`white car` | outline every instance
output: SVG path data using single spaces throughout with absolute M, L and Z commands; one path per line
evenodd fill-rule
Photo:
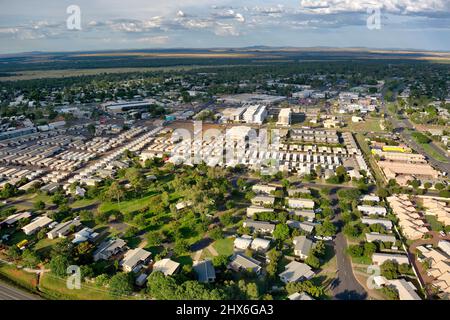
M 444 231 L 440 231 L 439 233 L 442 237 L 446 237 L 446 235 Z

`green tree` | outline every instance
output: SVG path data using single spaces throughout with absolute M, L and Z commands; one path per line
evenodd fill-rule
M 399 300 L 399 294 L 396 288 L 392 286 L 384 286 L 381 290 L 384 295 L 390 300 Z
M 395 262 L 390 260 L 386 260 L 380 267 L 381 271 L 381 275 L 385 277 L 389 280 L 396 279 L 399 277 L 398 266 L 399 265 Z
M 330 220 L 326 219 L 324 222 L 316 227 L 316 234 L 320 236 L 334 236 L 336 233 L 336 227 Z
M 281 241 L 284 241 L 288 239 L 290 235 L 289 228 L 286 224 L 277 224 L 273 233 L 274 238 Z
M 130 274 L 128 274 L 120 272 L 116 274 L 112 277 L 111 278 L 109 282 L 109 291 L 112 296 L 116 298 L 129 295 L 133 292 L 133 288 L 132 281 Z
M 69 265 L 69 261 L 67 257 L 62 255 L 55 255 L 57 256 L 53 256 L 50 262 L 50 268 L 52 273 L 59 277 L 65 277 L 67 274 L 67 269 Z
M 309 254 L 305 262 L 307 264 L 311 267 L 315 269 L 318 269 L 320 266 L 320 260 L 313 254 Z
M 44 210 L 46 206 L 44 202 L 40 200 L 38 201 L 34 204 L 34 208 L 37 210 Z

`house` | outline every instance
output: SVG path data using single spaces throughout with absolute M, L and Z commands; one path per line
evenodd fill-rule
M 245 270 L 253 272 L 257 274 L 259 274 L 261 270 L 261 263 L 258 261 L 252 258 L 240 253 L 235 253 L 232 257 L 228 267 L 229 268 L 237 272 Z
M 363 205 L 359 205 L 357 208 L 360 212 L 366 215 L 382 215 L 384 216 L 388 213 L 387 212 L 386 208 L 379 206 L 373 206 Z
M 251 201 L 253 205 L 262 206 L 273 206 L 275 201 L 275 198 L 271 196 L 265 196 L 259 195 L 251 199 Z
M 275 192 L 277 188 L 274 186 L 265 185 L 261 184 L 257 184 L 252 186 L 252 190 L 257 194 L 261 194 L 261 193 L 265 194 L 270 195 L 274 192 Z
M 310 222 L 302 222 L 294 220 L 289 220 L 285 223 L 291 228 L 295 228 L 308 233 L 312 233 L 315 227 L 315 224 Z
M 399 254 L 379 253 L 374 253 L 372 256 L 372 261 L 374 265 L 381 265 L 385 262 L 390 260 L 395 262 L 399 264 L 409 264 L 409 260 L 407 255 Z
M 137 249 L 128 250 L 125 254 L 123 259 L 120 264 L 121 264 L 122 268 L 125 272 L 133 272 L 137 273 L 144 266 L 151 262 L 151 253 L 145 250 L 140 248 L 135 248 Z
M 288 201 L 288 206 L 291 208 L 310 209 L 314 209 L 315 203 L 314 201 L 310 199 L 296 198 L 289 198 Z
M 291 300 L 314 300 L 313 298 L 306 293 L 304 292 L 297 292 L 288 296 L 288 299 Z
M 296 236 L 298 237 L 294 237 L 293 241 L 294 247 L 294 254 L 299 257 L 303 260 L 307 259 L 311 250 L 313 247 L 313 241 L 310 240 L 305 237 L 307 236 Z
M 106 240 L 99 245 L 98 249 L 94 252 L 93 257 L 94 261 L 104 260 L 108 260 L 111 257 L 125 250 L 126 248 L 126 242 L 123 240 L 119 238 L 115 239 L 110 239 Z
M 314 273 L 311 268 L 307 265 L 296 261 L 293 261 L 286 265 L 285 270 L 279 275 L 281 280 L 282 281 L 287 284 L 288 283 L 311 279 L 314 275 Z
M 75 232 L 74 238 L 72 241 L 73 244 L 77 244 L 88 241 L 91 242 L 95 240 L 99 234 L 99 233 L 94 232 L 93 229 L 87 227 L 83 229 L 76 233 Z
M 389 280 L 388 285 L 392 286 L 396 288 L 399 294 L 399 299 L 402 300 L 421 300 L 420 296 L 416 293 L 417 288 L 410 282 L 405 280 L 406 279 L 397 279 L 395 280 Z
M 261 207 L 259 206 L 251 206 L 247 208 L 247 213 L 246 211 L 247 217 L 252 218 L 256 213 L 269 212 L 273 212 L 274 210 L 275 209 Z
M 377 233 L 371 232 L 373 233 L 367 233 L 365 234 L 367 242 L 373 242 L 377 241 L 386 243 L 387 242 L 394 243 L 396 242 L 396 238 L 394 235 L 390 235 Z
M 216 277 L 216 275 L 214 267 L 211 261 L 212 260 L 205 260 L 201 261 L 194 261 L 193 266 L 194 271 L 197 273 L 198 281 L 204 283 L 210 283 L 215 281 Z
M 259 238 L 254 238 L 251 244 L 251 249 L 257 251 L 262 252 L 266 252 L 270 247 L 270 240 Z
M 315 211 L 313 210 L 296 210 L 288 212 L 290 213 L 288 214 L 292 215 L 296 215 L 294 216 L 302 217 L 311 222 L 314 221 L 315 215 Z
M 360 200 L 361 201 L 378 202 L 376 203 L 380 202 L 380 198 L 378 196 L 370 195 L 365 195 L 361 197 Z
M 450 243 L 449 241 L 441 240 L 438 243 L 438 247 L 444 252 L 448 255 L 450 256 Z
M 22 228 L 23 232 L 27 235 L 29 235 L 33 234 L 38 231 L 38 230 L 47 226 L 51 223 L 53 222 L 53 220 L 46 216 L 43 216 L 36 218 L 29 224 L 28 224 Z
M 178 211 L 188 207 L 192 206 L 192 202 L 190 201 L 181 201 L 176 204 L 176 210 L 178 210 Z
M 274 233 L 273 232 L 275 228 L 275 224 L 269 223 L 270 222 L 261 221 L 247 220 L 243 222 L 243 226 L 246 227 L 250 228 L 252 232 L 270 233 Z
M 47 233 L 47 237 L 50 239 L 63 238 L 67 236 L 70 233 L 76 230 L 81 224 L 80 220 L 76 218 L 75 219 L 65 222 L 63 222 L 55 226 L 52 230 Z
M 76 192 L 74 192 L 76 196 L 84 197 L 86 192 L 86 190 L 85 189 L 78 186 L 76 186 L 75 191 Z
M 309 189 L 305 188 L 292 188 L 294 189 L 289 189 L 288 192 L 289 197 L 295 197 L 302 194 L 306 194 L 310 195 L 311 193 L 311 191 Z
M 5 226 L 9 227 L 16 223 L 18 221 L 24 219 L 30 218 L 31 216 L 31 212 L 23 212 L 19 213 L 13 214 L 9 216 L 4 220 L 0 223 L 0 226 Z
M 362 217 L 361 220 L 362 223 L 368 225 L 379 224 L 383 226 L 386 230 L 391 230 L 393 226 L 392 221 L 386 219 L 382 219 L 370 218 Z
M 175 274 L 178 270 L 180 266 L 180 264 L 170 259 L 166 258 L 165 258 L 154 263 L 153 268 L 153 272 L 157 272 L 157 271 L 161 272 L 166 276 Z
M 240 250 L 245 250 L 249 248 L 253 240 L 252 237 L 245 235 L 241 236 L 243 237 L 237 237 L 234 241 L 234 248 Z

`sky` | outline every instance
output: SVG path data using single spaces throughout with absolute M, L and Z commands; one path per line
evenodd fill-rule
M 36 51 L 71 51 L 127 49 L 244 47 L 252 46 L 299 47 L 359 47 L 393 49 L 414 49 L 450 51 L 450 0 L 247 0 L 92 0 L 0 0 L 0 53 L 12 53 Z

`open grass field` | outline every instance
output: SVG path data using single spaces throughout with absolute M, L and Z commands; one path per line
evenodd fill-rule
M 42 293 L 49 299 L 70 300 L 108 300 L 112 299 L 108 291 L 104 288 L 99 288 L 94 285 L 90 284 L 89 285 L 82 283 L 81 289 L 71 289 L 67 288 L 66 279 L 61 279 L 54 276 L 46 272 L 41 278 L 39 288 Z
M 92 76 L 103 74 L 116 74 L 141 73 L 159 71 L 165 72 L 166 71 L 187 71 L 198 68 L 202 68 L 202 69 L 215 67 L 233 67 L 236 65 L 225 65 L 203 66 L 192 65 L 190 66 L 143 67 L 129 67 L 107 68 L 77 69 L 44 70 L 24 71 L 10 72 L 11 76 L 0 77 L 0 82 L 5 81 L 14 81 L 57 78 L 65 78 L 69 77 Z
M 136 199 L 128 201 L 123 201 L 118 203 L 116 202 L 106 202 L 102 203 L 99 207 L 99 211 L 102 212 L 106 212 L 116 210 L 122 211 L 120 212 L 125 213 L 129 213 L 134 212 L 140 210 L 144 208 L 149 205 L 149 199 L 154 196 L 152 194 L 151 196 L 147 196 L 140 199 Z
M 36 291 L 36 288 L 38 280 L 37 275 L 33 273 L 29 273 L 22 270 L 18 269 L 14 266 L 8 265 L 9 264 L 0 263 L 0 278 L 4 278 L 6 280 L 19 286 L 32 291 Z
M 365 119 L 367 120 L 358 123 L 354 123 L 350 121 L 349 122 L 347 128 L 348 129 L 353 132 L 383 132 L 383 131 L 380 127 L 380 119 Z
M 445 157 L 439 153 L 429 144 L 421 144 L 421 147 L 432 157 L 437 160 L 441 162 L 447 163 L 449 162 L 448 158 Z

